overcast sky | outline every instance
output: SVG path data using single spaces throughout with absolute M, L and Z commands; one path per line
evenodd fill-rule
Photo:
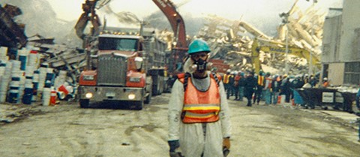
M 278 16 L 279 13 L 288 11 L 296 0 L 192 0 L 178 9 L 181 14 L 190 13 L 195 16 L 199 16 L 209 14 L 213 14 L 235 20 L 238 19 L 249 19 L 255 17 L 260 20 L 263 18 L 267 18 L 270 16 Z M 116 12 L 124 11 L 128 11 L 133 13 L 141 19 L 154 12 L 159 11 L 158 7 L 150 0 L 112 0 L 110 3 L 111 8 Z M 59 18 L 68 21 L 77 20 L 82 12 L 81 4 L 85 2 L 85 0 L 48 0 Z M 316 0 L 319 2 L 315 5 L 325 11 L 327 11 L 331 7 L 342 7 L 343 0 Z M 299 5 L 304 8 L 305 8 L 312 4 L 313 0 L 299 0 Z M 171 0 L 176 4 L 177 4 L 186 0 Z

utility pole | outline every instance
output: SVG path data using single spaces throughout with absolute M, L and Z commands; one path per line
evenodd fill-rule
M 282 22 L 285 26 L 286 30 L 285 38 L 286 42 L 286 50 L 285 65 L 285 74 L 288 74 L 289 70 L 288 55 L 289 51 L 288 46 L 288 26 L 289 20 L 288 22 L 289 13 L 282 13 L 279 15 L 282 19 L 283 17 Z
M 312 63 L 313 65 L 312 60 L 312 56 L 314 48 L 314 47 L 310 50 L 309 65 L 309 69 L 308 71 L 309 75 L 313 74 L 312 68 L 313 70 Z M 315 20 L 311 19 L 312 26 L 311 27 L 311 35 L 313 38 L 314 34 L 314 21 Z M 312 0 L 313 4 L 312 2 L 312 8 L 313 10 L 316 2 L 317 4 L 317 0 Z M 308 0 L 307 0 L 308 2 L 310 1 Z

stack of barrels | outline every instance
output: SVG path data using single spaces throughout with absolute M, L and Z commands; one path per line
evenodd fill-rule
M 8 48 L 4 47 L 0 47 L 0 103 L 8 102 L 11 103 L 16 103 L 31 104 L 32 102 L 41 101 L 43 106 L 55 105 L 57 98 L 58 92 L 55 86 L 55 79 L 59 80 L 56 86 L 60 86 L 65 83 L 66 77 L 66 71 L 60 71 L 58 78 L 54 72 L 54 69 L 47 64 L 40 64 L 40 60 L 41 56 L 36 50 L 32 50 L 24 49 L 19 50 L 14 54 L 15 50 L 10 51 L 12 56 L 16 55 L 15 59 L 9 59 L 9 52 Z

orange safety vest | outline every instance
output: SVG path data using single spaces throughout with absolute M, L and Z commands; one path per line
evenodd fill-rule
M 263 86 L 264 86 L 264 76 L 259 75 L 258 78 L 258 85 Z
M 329 86 L 329 82 L 324 82 L 323 85 L 323 87 L 328 87 Z
M 270 89 L 272 85 L 272 79 L 268 77 L 264 78 L 269 81 L 268 86 L 267 88 Z
M 214 78 L 213 75 L 209 75 L 211 76 L 210 81 L 210 86 L 208 90 L 204 92 L 200 91 L 199 92 L 193 84 L 192 85 L 191 77 L 188 78 L 188 84 L 185 91 L 184 96 L 184 102 L 182 112 L 182 119 L 183 123 L 202 123 L 215 122 L 219 120 L 220 104 L 220 96 L 219 89 L 217 83 Z M 180 81 L 184 84 L 184 78 L 179 77 Z
M 234 86 L 238 86 L 239 82 L 239 81 L 241 78 L 241 76 L 237 75 L 236 75 L 234 79 Z
M 223 78 L 224 78 L 223 81 L 224 84 L 228 84 L 230 79 L 231 74 L 230 76 L 230 74 L 225 74 Z

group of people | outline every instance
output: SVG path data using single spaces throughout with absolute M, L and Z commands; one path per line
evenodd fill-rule
M 306 84 L 311 88 L 316 87 L 319 83 L 317 78 L 311 75 L 310 76 L 306 74 L 299 76 L 294 77 L 290 77 L 286 74 L 282 75 L 277 75 L 279 74 L 271 75 L 268 71 L 267 73 L 260 71 L 257 75 L 253 72 L 247 72 L 247 74 L 241 71 L 234 71 L 228 70 L 222 77 L 227 97 L 229 100 L 231 96 L 235 96 L 234 100 L 243 101 L 243 97 L 247 97 L 247 106 L 252 106 L 252 104 L 259 104 L 260 100 L 264 100 L 264 105 L 277 104 L 279 99 L 278 99 L 280 95 L 285 95 L 285 102 L 289 102 L 294 96 L 293 89 L 302 88 Z M 324 87 L 328 87 L 329 85 L 327 78 L 324 78 L 324 83 L 320 86 Z

